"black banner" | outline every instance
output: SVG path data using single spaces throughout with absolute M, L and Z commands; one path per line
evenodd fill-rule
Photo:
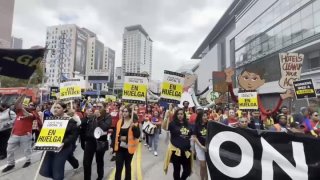
M 259 133 L 255 130 L 236 128 L 229 127 L 215 122 L 210 122 L 208 125 L 208 131 L 207 142 L 208 152 L 206 153 L 206 157 L 208 168 L 208 173 L 211 179 L 215 179 L 224 180 L 228 179 L 257 180 L 285 180 L 289 179 L 298 180 L 320 180 L 320 140 L 315 138 L 307 137 L 302 134 L 291 134 L 275 132 L 268 132 L 264 131 Z
M 10 49 L 0 49 L 0 75 L 17 78 L 24 79 L 29 79 L 35 70 L 37 66 L 42 60 L 44 56 L 45 49 L 28 49 L 24 50 Z
M 59 93 L 59 87 L 50 87 L 50 100 L 56 100 L 57 99 L 56 94 L 57 93 Z
M 316 94 L 312 80 L 313 79 L 303 79 L 305 80 L 294 81 L 293 84 L 295 90 L 296 98 L 298 99 L 311 98 L 316 97 Z

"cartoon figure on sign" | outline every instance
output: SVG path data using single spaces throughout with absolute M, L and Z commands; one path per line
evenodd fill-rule
M 187 74 L 189 73 L 185 74 L 185 77 L 183 89 L 184 91 L 181 97 L 181 101 L 180 102 L 179 107 L 183 107 L 183 102 L 187 101 L 188 103 L 189 101 L 189 107 L 194 107 L 195 105 L 193 100 L 191 96 L 193 90 L 192 86 L 193 86 L 197 78 L 197 76 L 193 74 Z
M 255 66 L 256 67 L 249 67 L 244 69 L 237 78 L 240 87 L 239 92 L 255 92 L 259 88 L 265 83 L 264 75 L 264 71 L 260 69 Z M 278 102 L 277 105 L 273 111 L 267 112 L 266 111 L 263 106 L 260 98 L 258 94 L 258 104 L 259 108 L 263 114 L 271 114 L 279 110 L 280 107 L 284 99 L 291 97 L 293 97 L 293 94 L 288 89 L 285 94 L 281 94 Z M 234 95 L 232 83 L 232 77 L 234 74 L 234 69 L 230 68 L 229 68 L 225 70 L 226 77 L 226 81 L 228 84 L 228 88 L 232 98 L 235 102 L 238 102 L 238 98 Z

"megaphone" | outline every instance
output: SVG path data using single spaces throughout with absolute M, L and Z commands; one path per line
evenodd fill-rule
M 94 133 L 94 137 L 97 139 L 99 139 L 101 136 L 109 134 L 107 133 L 109 132 L 104 132 L 100 127 L 96 127 L 98 128 L 95 128 Z

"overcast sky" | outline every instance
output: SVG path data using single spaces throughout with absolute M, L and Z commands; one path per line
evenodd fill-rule
M 46 26 L 62 24 L 75 24 L 80 27 L 84 27 L 96 33 L 105 46 L 108 46 L 116 51 L 116 67 L 121 66 L 122 38 L 124 27 L 137 24 L 141 24 L 148 33 L 153 41 L 153 79 L 162 80 L 163 70 L 176 70 L 184 66 L 191 66 L 198 61 L 190 59 L 193 54 L 233 0 L 50 0 L 15 0 L 15 9 L 12 35 L 24 39 L 23 48 L 29 48 L 34 45 L 45 45 Z

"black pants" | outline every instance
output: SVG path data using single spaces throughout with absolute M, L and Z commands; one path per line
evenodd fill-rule
M 96 141 L 94 140 L 87 140 L 85 146 L 83 162 L 84 172 L 84 180 L 90 180 L 91 178 L 91 171 L 93 158 L 94 154 L 95 154 L 97 166 L 97 170 L 98 178 L 96 179 L 101 180 L 104 176 L 104 157 L 105 151 L 96 151 Z
M 67 147 L 63 147 L 61 151 L 57 153 L 52 151 L 47 151 L 42 164 L 40 170 L 39 174 L 45 177 L 50 178 L 54 180 L 63 180 L 64 178 L 65 167 L 65 163 L 72 151 L 72 147 L 70 146 L 65 146 Z
M 34 135 L 35 139 L 34 137 L 33 142 L 35 142 L 36 143 L 40 133 L 40 131 L 36 129 L 33 129 L 32 131 L 32 135 Z
M 116 153 L 116 167 L 115 180 L 121 180 L 121 176 L 123 167 L 124 164 L 125 166 L 125 180 L 131 180 L 131 163 L 133 155 L 134 154 L 129 154 L 128 149 L 120 147 L 118 151 Z
M 67 160 L 75 170 L 77 168 L 79 167 L 79 162 L 78 161 L 74 156 L 74 152 L 76 148 L 76 141 L 73 145 L 72 143 L 72 152 L 68 158 Z
M 8 143 L 8 141 L 10 137 L 11 131 L 12 129 L 11 128 L 3 131 L 0 131 L 0 156 L 5 156 L 6 158 L 7 154 L 7 151 L 6 151 Z
M 185 154 L 182 150 L 181 155 L 182 156 L 177 156 L 173 153 L 171 157 L 171 162 L 173 163 L 173 167 L 174 169 L 173 174 L 174 180 L 186 180 L 191 174 L 191 162 L 189 158 L 193 158 L 191 156 L 188 158 L 186 158 Z M 180 177 L 181 166 L 182 164 L 183 170 L 182 174 Z
M 147 133 L 143 133 L 145 134 L 145 138 L 146 144 L 149 144 L 149 135 Z

